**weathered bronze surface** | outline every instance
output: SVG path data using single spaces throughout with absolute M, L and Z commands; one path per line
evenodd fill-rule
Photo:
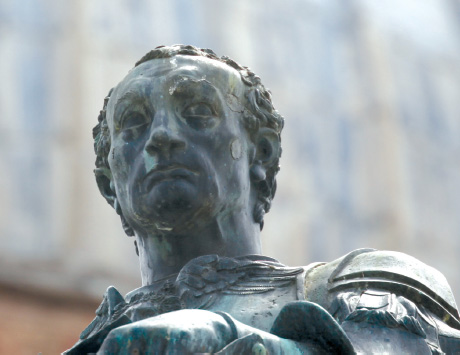
M 273 107 L 270 94 L 251 71 L 226 57 L 218 58 L 212 51 L 178 45 L 169 47 L 159 47 L 145 55 L 121 82 L 108 94 L 94 131 L 96 159 L 96 178 L 101 193 L 120 216 L 125 232 L 135 238 L 136 251 L 139 256 L 143 286 L 123 297 L 114 287 L 109 287 L 92 323 L 83 331 L 77 344 L 66 353 L 210 353 L 298 354 L 323 353 L 451 353 L 460 351 L 460 324 L 458 310 L 448 283 L 439 272 L 411 257 L 400 253 L 361 248 L 331 263 L 314 263 L 304 267 L 288 267 L 273 259 L 261 255 L 260 238 L 264 215 L 269 210 L 276 188 L 275 178 L 281 153 L 280 136 L 284 120 Z

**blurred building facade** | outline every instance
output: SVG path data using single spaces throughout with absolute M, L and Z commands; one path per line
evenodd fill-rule
M 272 91 L 275 106 L 286 119 L 277 195 L 262 232 L 264 252 L 289 265 L 304 265 L 314 261 L 330 261 L 360 246 L 402 251 L 412 255 L 444 272 L 459 299 L 460 293 L 460 123 L 460 4 L 454 0 L 427 0 L 422 3 L 412 0 L 378 2 L 298 0 L 222 1 L 75 0 L 60 2 L 42 0 L 0 1 L 0 219 L 0 283 L 14 288 L 78 298 L 99 298 L 110 283 L 125 292 L 141 285 L 132 238 L 125 237 L 117 216 L 98 193 L 92 172 L 94 160 L 91 131 L 108 90 L 119 82 L 140 57 L 158 44 L 184 43 L 212 49 L 219 55 L 227 55 L 244 65 L 249 65 Z

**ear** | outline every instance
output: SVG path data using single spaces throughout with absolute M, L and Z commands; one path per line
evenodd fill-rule
M 258 194 L 257 201 L 254 207 L 253 215 L 254 221 L 260 225 L 261 231 L 263 227 L 263 219 L 266 212 L 270 209 L 272 193 L 276 187 L 276 182 L 274 178 L 274 170 L 273 168 L 280 156 L 281 150 L 279 133 L 278 135 L 274 130 L 268 128 L 264 128 L 259 130 L 257 137 L 255 147 L 255 155 L 250 167 L 250 175 Z
M 268 168 L 272 166 L 275 160 L 279 158 L 281 149 L 279 135 L 273 130 L 268 128 L 264 128 L 259 131 L 256 141 L 256 147 L 255 156 L 253 161 L 251 165 L 251 174 L 252 178 L 256 181 L 260 181 L 265 180 L 266 176 L 266 172 Z

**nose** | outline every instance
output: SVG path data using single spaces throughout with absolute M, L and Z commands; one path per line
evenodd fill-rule
M 186 145 L 185 141 L 181 137 L 178 132 L 178 126 L 171 124 L 170 119 L 164 116 L 162 117 L 158 117 L 154 119 L 155 125 L 153 125 L 151 134 L 147 142 L 145 147 L 146 151 L 150 154 L 157 154 L 161 152 L 167 153 L 184 149 Z

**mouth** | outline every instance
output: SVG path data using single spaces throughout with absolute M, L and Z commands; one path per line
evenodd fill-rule
M 170 166 L 158 166 L 152 169 L 146 176 L 144 180 L 146 189 L 150 190 L 155 184 L 163 181 L 184 179 L 185 180 L 189 180 L 193 177 L 197 175 L 197 173 L 189 169 L 182 166 L 176 165 Z

